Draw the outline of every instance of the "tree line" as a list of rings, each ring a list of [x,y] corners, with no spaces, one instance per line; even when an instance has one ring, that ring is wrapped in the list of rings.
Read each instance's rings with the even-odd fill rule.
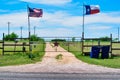
[[[16,33],[12,32],[12,33],[4,36],[4,40],[7,41],[15,41],[15,39],[17,39],[19,37]],[[35,41],[44,40],[40,38],[36,35],[30,35],[30,41]]]

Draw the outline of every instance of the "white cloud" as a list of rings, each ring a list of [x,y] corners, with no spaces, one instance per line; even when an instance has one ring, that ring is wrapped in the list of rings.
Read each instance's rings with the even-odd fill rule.
[[[73,16],[64,12],[60,11],[53,13],[44,13],[44,18],[42,19],[48,23],[48,24],[59,25],[66,27],[77,27],[81,25],[82,23],[82,17],[80,16]]]
[[[120,16],[115,16],[113,15],[119,13],[117,12],[113,13],[104,13],[93,15],[91,15],[85,16],[85,22],[86,24],[93,23],[112,23],[116,24],[120,23]]]
[[[66,12],[60,11],[58,11],[53,13],[45,12],[44,13],[44,14],[42,18],[30,18],[31,22],[31,26],[40,26],[42,27],[47,26],[45,27],[54,26],[69,27],[80,27],[82,24],[82,16],[75,16],[71,15]],[[27,19],[28,19],[27,16],[27,12],[20,12],[18,13],[14,13],[2,15],[0,15],[0,19],[1,23],[0,27],[7,26],[7,23],[8,21],[11,22],[11,26],[14,27],[23,26],[27,26],[27,22],[28,24]],[[110,17],[108,13],[108,15],[106,14],[99,14],[97,15],[93,15],[85,16],[85,25],[90,24],[99,23],[97,24],[102,23],[119,24],[120,22],[120,16],[115,17],[111,15]],[[107,26],[106,28],[108,28]]]
[[[75,34],[76,32],[71,29],[62,28],[58,28],[56,29],[40,29],[36,31],[39,36],[46,37],[50,36],[51,37],[66,37],[75,36]]]
[[[11,26],[14,27],[21,26],[22,25],[26,25],[27,21],[27,14],[23,12],[19,13],[14,13],[2,15],[0,15],[0,19],[1,23],[0,27],[1,27],[5,26],[3,27],[7,26],[7,22],[11,22]]]
[[[99,26],[95,25],[97,26],[88,26],[87,29],[92,30],[102,30],[111,29],[111,26]]]
[[[36,26],[40,28],[38,30],[37,28],[38,34],[43,35],[55,36],[60,35],[60,36],[64,35],[68,36],[66,35],[76,35],[80,33],[80,30],[77,30],[77,28],[81,29],[82,25],[82,18],[83,20],[82,16],[75,16],[71,15],[66,12],[61,11],[57,11],[53,13],[45,12],[44,13],[44,14],[42,18],[30,18],[31,20],[31,32],[33,28],[33,26]],[[107,29],[111,29],[112,26],[106,26],[103,24],[101,23],[112,24],[119,24],[120,22],[120,16],[118,15],[119,16],[114,16],[111,14],[112,15],[106,14],[104,13],[103,15],[101,12],[101,14],[86,16],[85,17],[85,27],[87,24],[86,30],[88,29],[92,31],[96,31],[98,29],[100,33],[100,29],[102,32],[103,28],[104,30]],[[23,26],[25,28],[25,32],[27,32],[28,27],[27,23],[28,25],[27,16],[27,12],[18,12],[20,13],[15,13],[0,15],[0,22],[1,20],[0,26],[1,28],[5,28],[6,27],[5,33],[6,32],[7,34],[7,23],[8,21],[12,23],[10,25],[11,27],[11,31],[16,31],[12,29],[16,28],[20,28],[20,26]],[[99,25],[100,26],[95,26],[94,23]],[[29,34],[25,34],[23,35],[27,35]],[[53,29],[55,30],[52,30]],[[76,32],[77,31],[79,32]]]
[[[71,2],[73,0],[20,0],[23,1],[33,3],[41,4],[54,5],[63,5]]]

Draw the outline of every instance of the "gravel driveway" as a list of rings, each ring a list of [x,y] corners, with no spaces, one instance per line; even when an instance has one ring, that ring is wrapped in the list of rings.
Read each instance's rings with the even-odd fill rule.
[[[58,73],[109,73],[107,72],[114,73],[120,73],[120,69],[116,69],[104,67],[95,65],[88,64],[81,61],[75,58],[75,56],[71,53],[64,50],[64,49],[59,46],[58,45],[57,50],[61,51],[65,51],[66,52],[56,52],[55,49],[56,48],[52,47],[50,43],[46,43],[46,51],[51,50],[51,51],[55,51],[55,52],[46,52],[44,57],[42,61],[43,62],[38,62],[34,64],[29,64],[16,66],[12,66],[0,67],[0,71],[18,72],[51,72],[55,73],[53,72]],[[63,56],[64,57],[60,60],[57,60],[55,57],[59,54],[62,54]]]

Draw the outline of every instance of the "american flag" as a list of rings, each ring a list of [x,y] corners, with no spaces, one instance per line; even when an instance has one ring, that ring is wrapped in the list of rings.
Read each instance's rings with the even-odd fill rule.
[[[43,10],[41,9],[33,8],[33,9],[28,7],[29,12],[28,16],[31,17],[42,17],[43,15]]]

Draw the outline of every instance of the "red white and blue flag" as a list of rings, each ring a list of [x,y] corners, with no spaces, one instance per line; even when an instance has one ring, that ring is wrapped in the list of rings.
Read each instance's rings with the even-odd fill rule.
[[[95,14],[100,12],[100,8],[99,5],[85,5],[86,11],[85,15],[86,13],[86,15]]]
[[[41,9],[33,8],[33,9],[28,7],[28,12],[29,10],[28,16],[31,17],[42,17],[43,15],[43,10]]]

